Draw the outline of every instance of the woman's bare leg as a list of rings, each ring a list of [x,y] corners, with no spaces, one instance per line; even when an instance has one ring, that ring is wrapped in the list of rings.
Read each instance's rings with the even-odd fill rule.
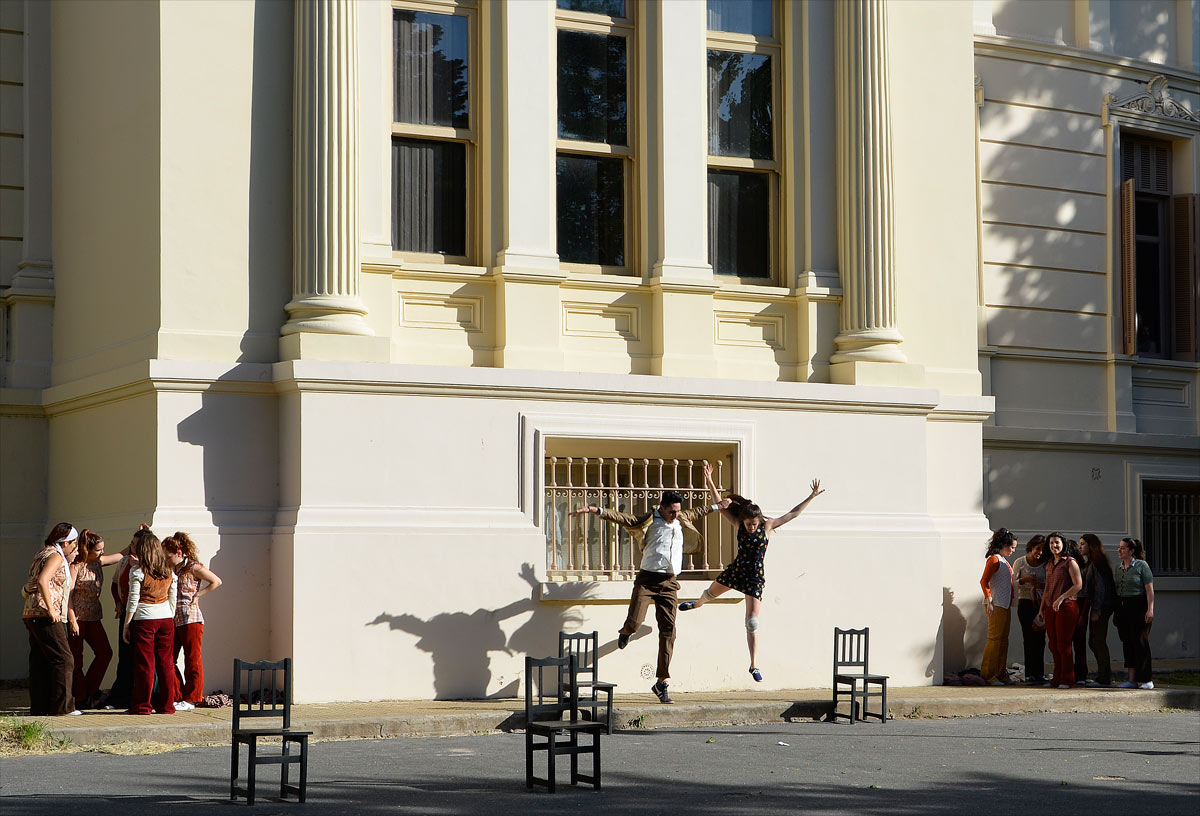
[[[762,600],[748,595],[745,597],[746,607],[746,617],[747,639],[751,669],[756,668],[757,638],[757,625],[762,606]]]
[[[689,609],[698,607],[717,597],[732,589],[715,581],[713,581],[697,600],[691,602]]]

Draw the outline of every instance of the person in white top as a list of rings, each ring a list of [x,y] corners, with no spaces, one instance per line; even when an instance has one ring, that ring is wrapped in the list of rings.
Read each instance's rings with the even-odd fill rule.
[[[148,530],[138,530],[131,547],[139,562],[131,571],[123,639],[133,647],[133,679],[130,705],[127,714],[150,714],[152,710],[162,714],[174,714],[176,694],[173,658],[174,619],[177,596],[177,578],[158,538]],[[151,701],[156,672],[160,682],[158,692]]]
[[[650,602],[654,602],[659,635],[657,682],[650,688],[662,703],[673,703],[668,692],[669,667],[673,651],[679,584],[677,577],[682,569],[684,527],[699,535],[692,523],[720,506],[728,506],[728,500],[708,507],[681,509],[682,496],[669,489],[662,494],[660,505],[649,513],[638,515],[622,513],[591,505],[571,511],[571,517],[590,512],[627,528],[632,535],[643,542],[643,554],[639,571],[635,579],[626,620],[618,635],[618,647],[623,649],[644,621]]]

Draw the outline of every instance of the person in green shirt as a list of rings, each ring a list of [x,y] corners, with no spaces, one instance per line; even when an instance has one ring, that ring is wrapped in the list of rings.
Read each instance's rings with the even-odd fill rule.
[[[1114,618],[1123,646],[1125,665],[1129,672],[1129,680],[1121,684],[1121,688],[1153,689],[1152,672],[1152,659],[1149,636],[1154,617],[1154,599],[1153,574],[1145,560],[1145,551],[1141,541],[1135,538],[1123,538],[1118,547],[1120,563],[1114,573],[1117,601]]]

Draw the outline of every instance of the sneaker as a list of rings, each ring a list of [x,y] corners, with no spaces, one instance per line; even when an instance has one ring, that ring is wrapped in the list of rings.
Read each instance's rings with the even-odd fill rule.
[[[1059,689],[1069,689],[1072,687],[1070,686],[1065,684],[1061,684],[1056,687]]]
[[[1055,686],[1056,685],[1052,682],[1045,682],[1041,684],[1043,688],[1054,688]]]
[[[72,711],[67,714],[67,716],[71,716],[82,715],[82,711],[81,711],[77,709]]]
[[[624,649],[628,645],[630,636],[627,634],[619,633],[617,643],[619,649]]]
[[[1148,681],[1148,682],[1140,684],[1139,688],[1143,690],[1154,690],[1154,684],[1152,681]]]
[[[1096,681],[1090,680],[1085,681],[1084,685],[1089,688],[1096,688],[1102,685]]]
[[[194,705],[188,702],[184,701],[180,701],[173,704],[176,711],[185,711],[192,710],[196,707]]]
[[[1007,684],[999,680],[995,680],[988,684],[991,686],[999,686],[1001,687],[1007,685]]]
[[[686,601],[678,604],[678,611],[689,611],[697,607],[696,601]]]
[[[661,703],[666,704],[670,704],[674,702],[670,697],[668,691],[668,684],[658,681],[651,687],[651,691],[658,697]]]
[[[103,706],[104,711],[105,710],[115,710],[115,706],[114,706],[110,704],[107,704]]]
[[[1077,686],[1085,686],[1089,683],[1088,682],[1087,680],[1077,680],[1075,684]]]
[[[762,682],[763,677],[760,671],[755,667],[750,667],[749,672],[753,678],[757,682]]]
[[[1128,681],[1119,684],[1118,688],[1125,689],[1132,689],[1137,687],[1137,684],[1132,682]]]

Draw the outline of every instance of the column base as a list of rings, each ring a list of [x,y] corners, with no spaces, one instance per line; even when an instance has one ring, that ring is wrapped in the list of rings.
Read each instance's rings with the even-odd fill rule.
[[[829,367],[830,382],[836,384],[893,386],[898,387],[925,387],[925,367],[919,364],[854,360],[831,363]]]
[[[294,360],[316,360],[358,362],[391,362],[390,338],[384,337],[299,331],[282,336],[279,341],[279,356],[281,361]]]

